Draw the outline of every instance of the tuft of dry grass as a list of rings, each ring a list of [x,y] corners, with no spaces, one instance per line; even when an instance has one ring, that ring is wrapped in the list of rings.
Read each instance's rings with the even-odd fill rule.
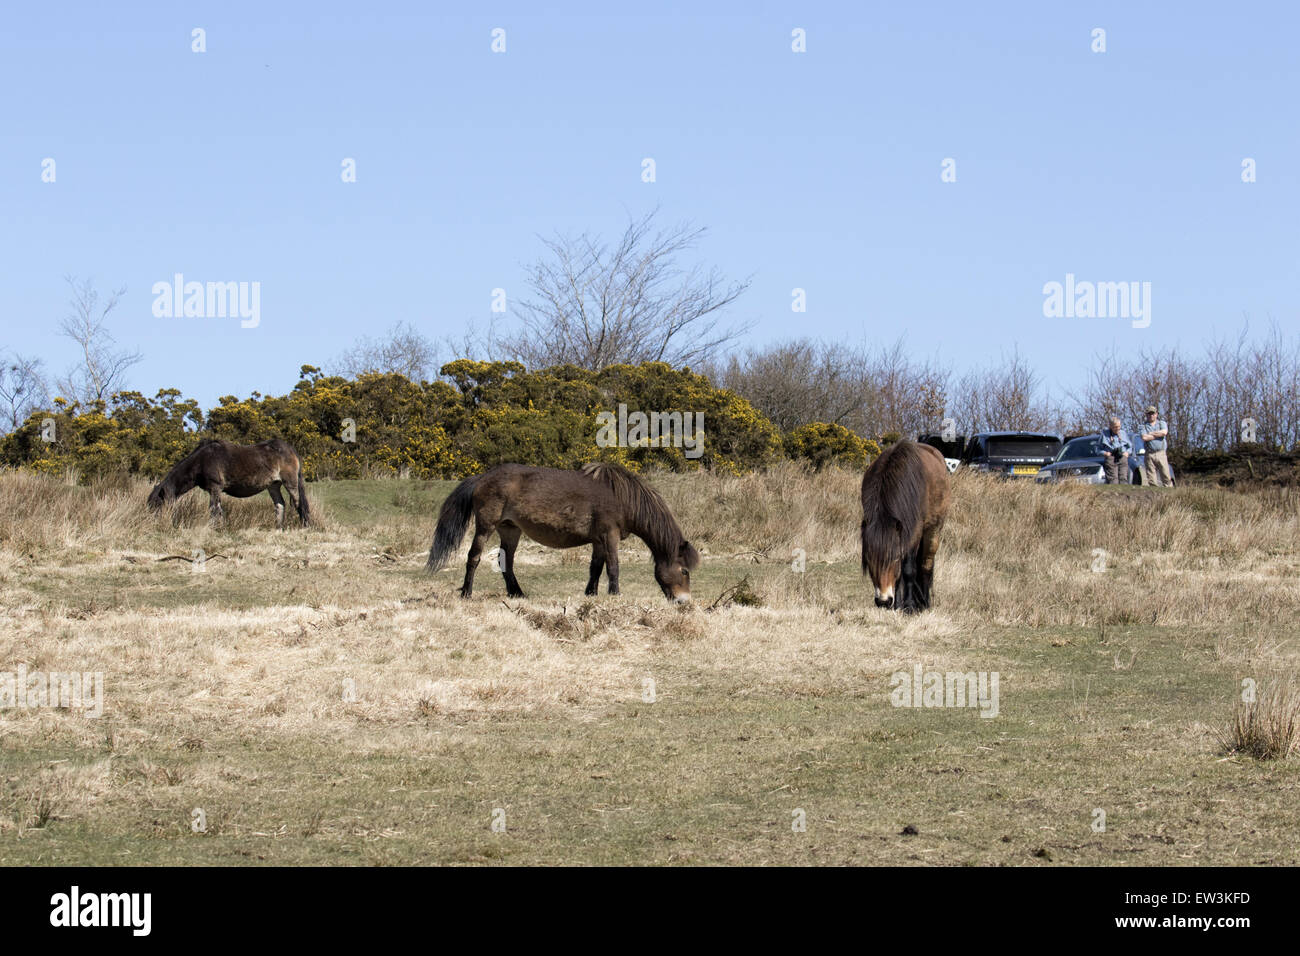
[[[1260,760],[1285,759],[1300,750],[1300,689],[1293,679],[1272,680],[1249,701],[1237,700],[1232,720],[1224,739],[1225,745],[1230,752],[1245,754]]]

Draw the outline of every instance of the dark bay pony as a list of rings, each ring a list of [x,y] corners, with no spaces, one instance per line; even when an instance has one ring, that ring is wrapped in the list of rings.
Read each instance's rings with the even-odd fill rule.
[[[590,543],[593,549],[586,595],[596,595],[602,567],[607,574],[609,594],[619,593],[618,545],[629,533],[640,537],[653,553],[655,578],[667,599],[680,604],[690,601],[690,572],[700,565],[699,552],[686,540],[663,498],[642,479],[618,465],[591,462],[578,472],[513,464],[501,464],[458,485],[442,505],[428,561],[429,572],[440,570],[453,550],[458,547],[472,515],[475,520],[475,532],[468,556],[461,597],[470,598],[481,551],[495,530],[500,537],[507,594],[512,597],[524,597],[514,572],[513,560],[521,533],[550,548],[571,548]]]
[[[277,438],[246,446],[209,438],[175,465],[161,482],[153,488],[147,502],[153,511],[198,487],[210,494],[210,514],[215,521],[223,516],[220,498],[223,493],[240,498],[250,497],[264,491],[268,492],[275,506],[277,527],[282,529],[285,511],[281,488],[287,491],[304,527],[310,524],[310,513],[298,455],[288,443]]]
[[[930,608],[935,556],[939,535],[949,507],[949,478],[942,454],[933,446],[900,440],[881,453],[864,474],[861,492],[863,509],[862,534],[862,562],[864,574],[869,573],[875,585],[875,606],[913,612]]]

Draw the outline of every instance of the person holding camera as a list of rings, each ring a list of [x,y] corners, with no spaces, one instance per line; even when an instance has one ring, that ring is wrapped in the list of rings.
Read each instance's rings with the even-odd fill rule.
[[[1129,479],[1128,466],[1128,458],[1133,449],[1130,441],[1118,418],[1112,416],[1108,428],[1101,432],[1099,444],[1103,455],[1103,462],[1106,484],[1127,483]]]

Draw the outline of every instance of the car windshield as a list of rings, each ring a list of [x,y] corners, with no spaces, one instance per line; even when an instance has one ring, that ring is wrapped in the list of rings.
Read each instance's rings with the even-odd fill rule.
[[[1045,437],[1037,438],[1030,436],[1009,436],[988,438],[987,447],[989,457],[1018,458],[1054,458],[1061,446],[1057,440]]]
[[[1074,439],[1066,444],[1058,457],[1056,461],[1065,461],[1096,457],[1100,457],[1098,436],[1094,435]]]

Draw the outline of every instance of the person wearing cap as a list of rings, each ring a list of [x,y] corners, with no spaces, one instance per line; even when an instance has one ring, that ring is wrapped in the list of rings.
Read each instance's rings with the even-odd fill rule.
[[[1111,418],[1108,428],[1101,431],[1099,435],[1099,442],[1103,457],[1103,464],[1106,483],[1127,483],[1128,475],[1128,457],[1132,450],[1132,445],[1118,418]]]
[[[1157,406],[1149,405],[1146,409],[1146,419],[1145,430],[1141,436],[1145,446],[1145,463],[1143,467],[1143,476],[1145,484],[1156,487],[1172,487],[1173,483],[1167,456],[1167,443],[1168,429],[1167,422],[1159,418]]]

